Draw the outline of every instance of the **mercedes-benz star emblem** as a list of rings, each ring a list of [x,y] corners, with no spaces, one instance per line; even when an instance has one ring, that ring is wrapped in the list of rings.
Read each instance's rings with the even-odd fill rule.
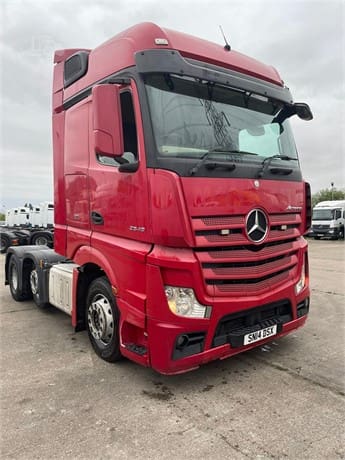
[[[248,239],[256,243],[263,241],[267,234],[268,228],[268,224],[266,216],[262,211],[258,209],[254,209],[247,215],[246,224],[246,231]]]

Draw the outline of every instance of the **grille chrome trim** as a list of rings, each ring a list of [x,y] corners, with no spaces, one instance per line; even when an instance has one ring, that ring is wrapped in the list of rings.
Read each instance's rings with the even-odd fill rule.
[[[249,296],[267,291],[280,285],[297,276],[298,255],[299,245],[298,239],[301,235],[302,218],[300,213],[292,212],[265,214],[261,210],[256,209],[247,215],[256,217],[255,213],[260,212],[267,220],[267,233],[262,242],[251,241],[246,235],[247,231],[246,227],[248,220],[245,215],[223,216],[201,216],[192,218],[192,224],[195,240],[195,253],[198,258],[204,281],[206,292],[210,295],[218,297],[233,296]]]

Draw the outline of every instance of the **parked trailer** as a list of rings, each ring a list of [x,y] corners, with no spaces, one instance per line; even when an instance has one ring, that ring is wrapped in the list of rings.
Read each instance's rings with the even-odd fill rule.
[[[292,102],[292,96],[275,69],[229,49],[145,22],[126,30],[94,50],[64,49],[54,53],[53,128],[55,211],[54,251],[36,246],[9,248],[6,258],[6,280],[16,301],[32,298],[39,307],[51,304],[69,314],[76,330],[87,329],[93,349],[104,360],[114,362],[124,356],[164,374],[175,374],[196,368],[206,362],[231,356],[285,335],[304,325],[309,309],[309,279],[307,244],[303,236],[310,228],[311,212],[310,186],[303,180],[288,118],[294,115],[306,120],[313,119],[307,104]]]

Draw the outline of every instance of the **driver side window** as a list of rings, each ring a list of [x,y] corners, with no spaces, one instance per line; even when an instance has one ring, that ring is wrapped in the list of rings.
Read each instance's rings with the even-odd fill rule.
[[[124,145],[124,153],[121,157],[117,158],[102,155],[98,155],[98,160],[103,164],[109,166],[120,166],[120,164],[129,163],[134,163],[138,161],[137,133],[132,96],[129,91],[125,91],[120,94],[122,122]]]

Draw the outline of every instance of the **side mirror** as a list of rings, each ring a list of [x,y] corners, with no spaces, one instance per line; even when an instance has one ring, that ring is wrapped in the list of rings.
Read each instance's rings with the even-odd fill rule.
[[[93,86],[92,93],[93,127],[93,146],[96,153],[114,157],[122,156],[124,152],[123,132],[122,123],[119,86],[111,84]]]
[[[296,103],[294,104],[295,112],[298,117],[304,120],[309,121],[313,119],[313,115],[309,106],[305,103]]]

